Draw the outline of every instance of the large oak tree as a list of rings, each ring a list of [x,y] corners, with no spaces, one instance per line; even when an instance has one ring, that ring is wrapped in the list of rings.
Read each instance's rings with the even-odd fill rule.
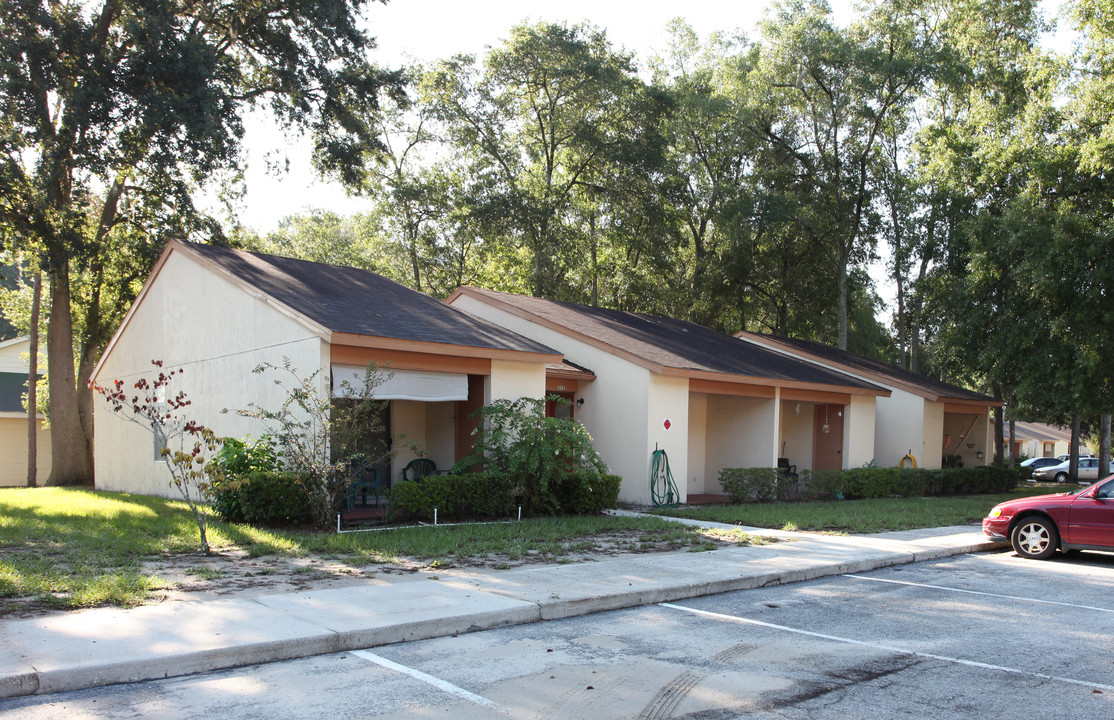
[[[51,484],[67,484],[92,479],[91,396],[83,383],[168,234],[219,240],[219,228],[193,205],[194,190],[239,167],[244,112],[264,103],[281,122],[313,131],[318,154],[346,162],[358,149],[375,148],[371,129],[361,118],[370,116],[384,86],[393,86],[398,78],[373,67],[368,56],[374,45],[360,21],[368,0],[232,0],[216,3],[181,0],[104,0],[100,2],[9,0],[0,9],[0,241],[40,254],[49,289],[49,385],[53,448]]]

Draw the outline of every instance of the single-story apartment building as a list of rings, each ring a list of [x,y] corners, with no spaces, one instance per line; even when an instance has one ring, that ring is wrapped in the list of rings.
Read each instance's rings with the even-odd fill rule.
[[[730,336],[690,322],[462,286],[447,299],[448,304],[560,351],[568,363],[590,370],[596,379],[575,391],[574,416],[584,424],[611,470],[624,478],[619,498],[632,503],[651,503],[651,458],[655,450],[665,449],[681,502],[694,496],[722,494],[718,476],[723,468],[777,466],[781,458],[797,469],[839,469],[859,466],[873,459],[876,400],[891,393],[876,383],[755,345],[743,344]]]
[[[30,338],[25,336],[0,342],[0,487],[26,486],[28,477],[29,413],[24,409],[23,398],[27,391],[27,382],[29,378],[29,360]],[[51,437],[44,415],[37,414],[36,454],[36,483],[41,486],[51,472]],[[40,376],[46,367],[45,348],[40,346],[39,364]]]
[[[565,365],[559,351],[402,286],[370,271],[172,240],[161,255],[147,281],[99,361],[89,381],[106,387],[119,378],[129,388],[138,378],[158,375],[151,360],[162,360],[165,369],[183,371],[174,377],[172,392],[184,391],[191,402],[187,418],[212,428],[219,436],[258,438],[266,429],[259,420],[237,414],[253,404],[276,411],[287,397],[272,373],[253,373],[263,363],[281,366],[286,358],[299,378],[320,372],[319,380],[336,395],[343,381],[357,379],[372,359],[388,370],[389,380],[376,389],[375,397],[389,401],[384,442],[401,435],[420,444],[424,455],[444,469],[471,452],[473,423],[468,414],[498,398],[543,397],[547,384],[588,382],[591,374]],[[115,416],[106,402],[95,405],[95,476],[98,489],[174,497],[163,461],[156,456],[153,432]],[[404,448],[379,472],[395,481],[415,454]]]
[[[745,332],[736,333],[736,337],[751,347],[762,347],[796,359],[808,361],[885,388],[890,394],[877,398],[873,459],[879,466],[896,466],[908,455],[912,455],[919,467],[941,468],[945,457],[959,458],[964,466],[989,465],[993,460],[994,448],[990,409],[1003,405],[1000,400],[821,343]]]
[[[1014,458],[1057,457],[1069,454],[1071,445],[1071,428],[1036,422],[1014,421]],[[1081,443],[1079,450],[1080,454],[1095,454],[1093,449]],[[1008,424],[1004,429],[1005,442],[1010,443],[1009,428]]]

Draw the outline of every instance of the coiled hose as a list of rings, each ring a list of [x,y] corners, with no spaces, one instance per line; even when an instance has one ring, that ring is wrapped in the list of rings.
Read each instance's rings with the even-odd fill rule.
[[[652,458],[650,484],[653,505],[657,507],[675,507],[679,502],[679,492],[669,468],[668,458],[664,449],[658,449],[653,452]]]

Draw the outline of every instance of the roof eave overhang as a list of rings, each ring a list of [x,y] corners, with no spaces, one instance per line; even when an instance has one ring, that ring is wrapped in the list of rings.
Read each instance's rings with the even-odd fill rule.
[[[962,398],[941,394],[912,382],[891,376],[885,373],[863,368],[855,367],[813,354],[790,345],[779,342],[775,339],[760,337],[745,331],[738,331],[734,336],[739,339],[791,356],[836,369],[841,372],[861,378],[866,381],[879,383],[920,397],[935,402],[983,405],[990,407],[1001,406],[1003,401],[993,399],[981,400]]]
[[[661,374],[668,376],[768,387],[776,387],[814,392],[826,392],[875,397],[890,397],[891,391],[885,388],[810,382],[732,374],[688,368],[666,367]]]
[[[385,349],[438,355],[536,363],[560,363],[563,359],[562,355],[555,353],[546,353],[496,348],[400,339],[380,336],[374,336],[351,333],[333,332],[330,343],[338,345]]]
[[[594,381],[597,376],[593,373],[587,373],[580,371],[571,371],[552,369],[547,368],[546,373],[546,378],[562,379],[577,380],[587,382]]]
[[[939,396],[936,401],[944,404],[945,408],[945,412],[973,414],[977,412],[987,412],[988,409],[1003,406],[1003,401],[990,399],[986,400],[962,399],[958,399],[945,396]]]

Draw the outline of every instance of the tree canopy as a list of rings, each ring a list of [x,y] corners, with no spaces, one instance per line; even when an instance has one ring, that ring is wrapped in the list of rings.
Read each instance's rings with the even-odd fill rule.
[[[640,59],[615,46],[600,27],[543,23],[521,25],[480,56],[459,56],[389,74],[370,63],[371,38],[360,28],[363,0],[223,3],[47,3],[16,0],[0,16],[3,82],[0,88],[0,242],[38,260],[50,289],[51,420],[60,431],[58,478],[86,477],[88,467],[65,465],[85,416],[67,349],[73,346],[83,378],[170,235],[370,268],[439,298],[464,284],[689,319],[728,332],[743,329],[827,342],[1003,397],[1012,418],[1090,421],[1114,408],[1114,329],[1110,169],[1114,164],[1114,11],[1109,0],[1073,0],[1062,18],[1080,32],[1077,50],[1063,57],[1040,44],[1049,27],[1036,0],[869,0],[843,25],[823,0],[779,0],[753,38],[724,31],[702,39],[680,19],[670,23],[668,47],[657,57]],[[313,132],[316,167],[367,200],[367,211],[349,218],[319,211],[289,218],[267,236],[225,226],[196,209],[196,193],[234,182],[241,167],[244,110],[263,105],[285,122]],[[875,270],[884,259],[895,299],[886,324]]]
[[[373,67],[368,54],[374,44],[359,22],[366,0],[237,0],[216,4],[164,0],[81,2],[11,1],[0,14],[0,243],[34,254],[45,271],[49,290],[49,380],[54,484],[92,479],[90,395],[83,382],[169,236],[194,237],[217,243],[225,239],[220,225],[197,208],[194,201],[198,187],[216,185],[239,169],[245,110],[264,103],[281,121],[313,131],[318,158],[342,165],[355,153],[375,151],[380,146],[355,109],[368,116],[384,88],[396,85],[398,79]]]

